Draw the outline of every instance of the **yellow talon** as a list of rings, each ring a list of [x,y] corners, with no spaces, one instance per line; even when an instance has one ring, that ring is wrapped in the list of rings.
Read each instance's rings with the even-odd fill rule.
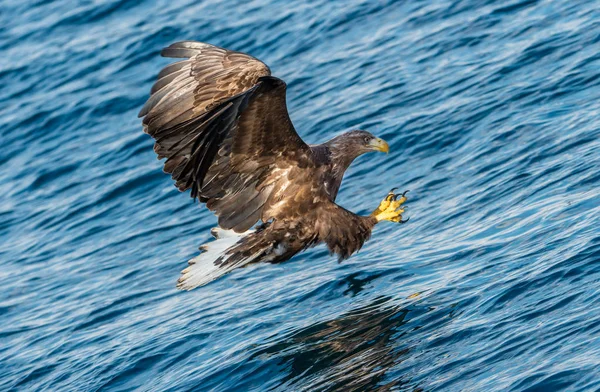
[[[407,200],[406,196],[405,196],[408,191],[405,192],[401,195],[393,193],[394,189],[392,189],[378,207],[378,208],[373,211],[372,215],[376,218],[378,222],[383,220],[387,220],[393,222],[398,222],[403,223],[406,222],[402,220],[402,214],[405,210],[399,207]],[[402,196],[399,199],[398,196]]]

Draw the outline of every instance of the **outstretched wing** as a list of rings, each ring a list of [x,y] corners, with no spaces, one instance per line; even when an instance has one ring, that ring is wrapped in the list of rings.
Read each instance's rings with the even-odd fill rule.
[[[264,207],[270,195],[279,188],[290,168],[312,166],[311,150],[297,134],[288,115],[285,96],[286,86],[280,79],[271,77],[269,68],[262,62],[246,54],[231,51],[203,43],[184,41],[165,48],[161,53],[165,57],[187,58],[163,68],[151,90],[151,96],[138,115],[143,118],[144,131],[156,140],[154,148],[159,158],[167,158],[163,171],[170,173],[181,191],[191,189],[191,197],[197,197],[218,215],[221,228],[244,232],[260,219],[265,221],[271,218],[263,215]]]
[[[320,203],[316,210],[316,214],[315,227],[317,232],[318,240],[325,242],[331,253],[336,253],[340,260],[350,257],[353,253],[357,252],[370,237],[371,232],[377,221],[373,216],[360,216],[330,201],[325,201]]]

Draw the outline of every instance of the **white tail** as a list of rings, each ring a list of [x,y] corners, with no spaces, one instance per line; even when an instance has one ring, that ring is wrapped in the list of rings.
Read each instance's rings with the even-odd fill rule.
[[[210,231],[216,239],[200,247],[203,252],[189,261],[189,265],[186,269],[182,270],[182,276],[178,279],[177,288],[183,290],[190,290],[208,283],[223,275],[252,261],[255,257],[251,257],[241,262],[227,264],[227,255],[223,260],[223,266],[219,266],[215,265],[215,261],[224,255],[225,251],[235,244],[244,237],[255,231],[251,230],[241,233],[237,233],[232,230],[225,230],[218,228],[214,228]]]

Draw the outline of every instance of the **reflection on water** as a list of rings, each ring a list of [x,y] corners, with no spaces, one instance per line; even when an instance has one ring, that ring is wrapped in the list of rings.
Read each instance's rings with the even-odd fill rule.
[[[288,369],[288,374],[279,381],[281,389],[332,391],[362,391],[366,390],[387,391],[402,385],[408,387],[411,380],[402,378],[390,379],[386,375],[388,370],[411,355],[411,347],[404,343],[403,337],[419,327],[407,324],[412,318],[429,310],[414,304],[406,306],[395,304],[390,297],[379,297],[369,304],[350,311],[335,319],[319,323],[298,331],[283,341],[261,350],[253,356],[274,360]],[[421,390],[413,387],[415,391]]]

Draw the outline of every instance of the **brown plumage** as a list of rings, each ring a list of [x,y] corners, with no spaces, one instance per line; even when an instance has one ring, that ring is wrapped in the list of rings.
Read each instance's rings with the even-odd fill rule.
[[[378,220],[374,215],[359,216],[334,203],[345,171],[356,157],[368,151],[387,151],[387,143],[365,131],[351,131],[320,145],[308,146],[297,134],[288,115],[286,104],[286,84],[281,80],[271,76],[270,69],[262,62],[248,55],[197,42],[185,41],[173,44],[162,51],[162,56],[186,59],[165,67],[158,75],[158,80],[151,89],[151,96],[138,115],[143,118],[144,131],[156,140],[154,148],[159,158],[165,158],[164,171],[171,174],[179,191],[191,190],[191,196],[198,199],[217,215],[220,228],[242,234],[258,223],[254,232],[238,236],[226,250],[210,261],[211,278],[201,279],[186,283],[185,272],[178,287],[188,289],[204,283],[219,275],[211,269],[221,269],[224,273],[236,267],[258,261],[281,262],[306,248],[323,242],[342,259],[357,251],[370,236],[371,230]]]

